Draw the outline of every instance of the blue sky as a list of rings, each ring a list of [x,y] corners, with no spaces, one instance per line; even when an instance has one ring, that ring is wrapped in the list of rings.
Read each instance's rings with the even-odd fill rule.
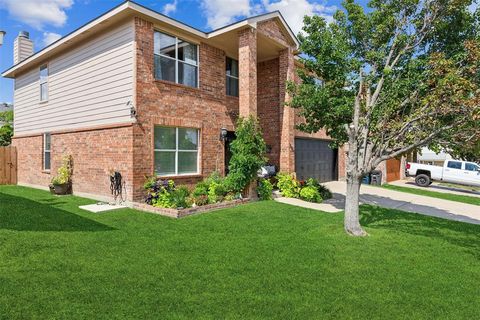
[[[0,29],[7,32],[4,44],[0,48],[0,71],[4,71],[13,64],[13,42],[19,31],[24,30],[30,32],[30,36],[34,43],[34,50],[38,51],[50,43],[74,30],[124,1],[120,0],[0,0]],[[206,31],[220,27],[246,17],[276,10],[280,10],[294,32],[298,32],[301,28],[303,16],[317,14],[329,19],[340,6],[341,0],[134,0],[138,3],[195,27]],[[13,102],[13,80],[0,78],[0,102]],[[363,5],[369,0],[358,0]]]
[[[34,50],[38,51],[61,36],[65,35],[112,8],[123,2],[123,0],[0,0],[0,29],[7,32],[4,43],[0,48],[0,70],[4,71],[13,64],[13,41],[20,31],[24,30],[30,32],[30,37],[34,42]],[[340,5],[340,0],[198,0],[136,0],[136,2],[152,9],[163,13],[197,28],[204,30],[214,29],[249,16],[275,10],[280,10],[294,31],[298,31],[301,27],[301,20],[304,14],[318,14],[329,18]],[[13,80],[0,78],[0,102],[13,102]]]

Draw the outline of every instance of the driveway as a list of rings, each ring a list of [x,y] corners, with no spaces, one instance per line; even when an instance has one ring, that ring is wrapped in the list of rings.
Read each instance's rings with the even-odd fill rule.
[[[474,224],[480,224],[480,206],[473,205],[456,202],[435,198],[396,191],[366,185],[362,185],[361,190],[360,200],[362,204],[376,205],[382,207],[395,209],[458,221],[466,222]],[[334,193],[333,199],[328,200],[320,204],[315,204],[296,199],[286,198],[277,198],[276,201],[328,212],[339,212],[343,210],[345,205],[346,183],[341,181],[332,181],[324,184]]]

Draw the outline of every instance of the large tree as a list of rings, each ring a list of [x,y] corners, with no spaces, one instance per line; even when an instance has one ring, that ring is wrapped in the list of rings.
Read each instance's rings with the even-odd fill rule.
[[[468,121],[479,121],[480,90],[478,81],[480,44],[478,40],[477,15],[468,10],[472,0],[371,0],[367,10],[352,0],[343,1],[344,9],[336,12],[333,22],[328,23],[320,16],[305,17],[303,33],[299,35],[304,70],[300,72],[301,84],[290,83],[288,89],[292,97],[289,106],[297,108],[306,121],[298,129],[308,132],[315,132],[324,128],[337,145],[347,145],[345,229],[348,234],[359,236],[366,235],[359,222],[359,194],[362,177],[376,168],[384,161],[431,143],[438,137],[449,140],[455,139],[455,131]]]

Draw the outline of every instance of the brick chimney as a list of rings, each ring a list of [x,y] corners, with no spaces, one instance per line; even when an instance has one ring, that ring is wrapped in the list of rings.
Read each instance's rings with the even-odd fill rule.
[[[31,39],[30,41],[29,34],[29,33],[25,31],[20,31],[18,36],[17,37],[14,42],[14,64],[16,64],[24,60],[33,54],[33,43]]]

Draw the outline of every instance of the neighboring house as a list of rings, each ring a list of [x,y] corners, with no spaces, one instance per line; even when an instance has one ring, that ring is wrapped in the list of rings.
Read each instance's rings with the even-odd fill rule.
[[[432,165],[443,166],[445,160],[451,160],[452,158],[450,155],[444,152],[436,153],[437,152],[431,150],[426,147],[423,147],[417,156],[417,162],[419,163]]]
[[[181,184],[192,184],[216,171],[225,173],[229,155],[228,146],[230,139],[220,141],[221,128],[227,129],[227,137],[233,137],[238,116],[257,116],[263,129],[270,163],[285,172],[296,172],[300,178],[314,176],[324,181],[333,180],[344,177],[344,152],[330,149],[328,145],[329,138],[322,132],[310,135],[297,131],[294,123],[299,121],[292,109],[283,106],[289,95],[285,92],[286,81],[295,79],[297,40],[278,11],[250,18],[207,33],[191,27],[133,2],[127,1],[33,55],[28,34],[22,33],[16,41],[15,56],[19,62],[4,72],[3,76],[15,79],[15,115],[13,144],[18,149],[18,180],[20,184],[46,187],[60,165],[63,154],[72,154],[74,163],[73,187],[74,193],[109,197],[109,172],[114,169],[123,175],[129,201],[142,199],[145,177],[151,175],[172,179]]]

